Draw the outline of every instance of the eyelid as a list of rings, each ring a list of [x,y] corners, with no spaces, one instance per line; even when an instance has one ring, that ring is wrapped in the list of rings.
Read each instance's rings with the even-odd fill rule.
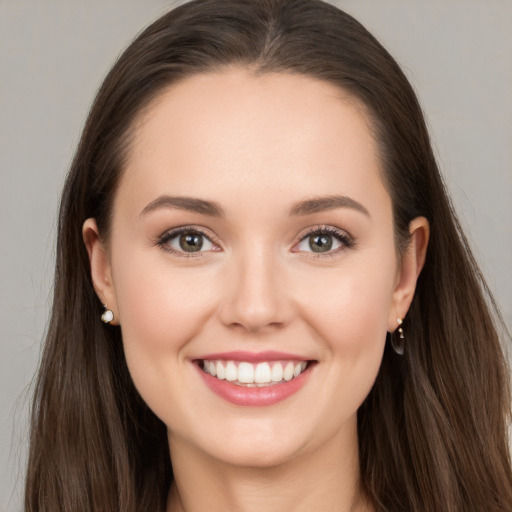
[[[299,241],[293,246],[295,247],[308,237],[314,234],[324,234],[335,237],[340,243],[342,247],[323,253],[315,253],[312,251],[304,251],[292,250],[292,252],[300,252],[311,255],[316,258],[327,258],[335,256],[348,249],[352,248],[355,244],[353,237],[347,232],[333,226],[325,225],[316,225],[300,235]]]
[[[297,252],[311,254],[316,258],[325,258],[337,255],[341,252],[354,246],[354,240],[352,236],[345,231],[333,226],[325,225],[316,225],[303,232],[292,248],[292,252]],[[209,252],[220,252],[218,251],[201,251],[195,252],[177,251],[166,244],[172,239],[183,233],[197,233],[202,235],[214,245],[220,248],[221,245],[216,236],[206,232],[203,227],[191,225],[186,225],[170,229],[166,231],[157,237],[156,244],[166,251],[181,257],[191,258],[198,257],[202,257]],[[323,253],[315,253],[312,251],[305,251],[293,250],[295,247],[312,234],[323,234],[331,236],[337,239],[340,243],[342,247]]]
[[[181,226],[167,230],[156,238],[156,245],[160,246],[164,250],[180,257],[191,258],[204,257],[205,253],[213,251],[205,251],[189,252],[176,250],[167,245],[170,240],[184,233],[196,233],[201,235],[207,239],[215,246],[220,247],[217,237],[207,232],[201,226],[187,225]]]

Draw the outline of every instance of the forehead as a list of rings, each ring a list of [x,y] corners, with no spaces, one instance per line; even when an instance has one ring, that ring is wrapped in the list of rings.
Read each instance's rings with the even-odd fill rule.
[[[226,200],[228,211],[230,199],[247,195],[247,204],[260,208],[262,199],[276,199],[285,206],[288,196],[292,202],[295,196],[309,194],[325,195],[338,193],[364,196],[371,192],[382,195],[383,189],[379,159],[369,117],[360,103],[340,88],[312,77],[287,73],[256,75],[246,69],[231,69],[226,71],[201,74],[185,79],[163,91],[138,119],[118,193],[135,208],[141,208],[159,194],[193,195],[207,199],[214,195],[216,200]]]

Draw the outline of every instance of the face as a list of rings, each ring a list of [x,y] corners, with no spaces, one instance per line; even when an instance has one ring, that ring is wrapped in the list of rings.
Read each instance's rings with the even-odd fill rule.
[[[311,78],[287,74],[257,76],[241,69],[190,77],[162,93],[138,122],[126,167],[114,200],[111,238],[107,250],[96,240],[93,220],[83,230],[91,257],[94,284],[101,299],[108,303],[120,325],[129,370],[140,395],[168,428],[171,444],[184,442],[215,459],[240,465],[270,465],[286,461],[340,438],[354,436],[357,410],[373,386],[380,365],[387,331],[396,329],[396,317],[405,314],[414,286],[414,272],[404,272],[395,252],[391,202],[382,180],[382,171],[369,121],[360,105],[337,87]]]

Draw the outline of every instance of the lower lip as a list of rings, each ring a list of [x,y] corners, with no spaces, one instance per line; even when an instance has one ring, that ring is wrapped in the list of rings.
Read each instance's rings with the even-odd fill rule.
[[[236,405],[247,406],[267,406],[275,404],[288,398],[299,391],[305,384],[311,372],[312,363],[298,376],[289,381],[263,387],[246,387],[237,385],[225,380],[221,380],[214,377],[204,371],[196,364],[197,369],[207,386],[216,394],[222,398]]]

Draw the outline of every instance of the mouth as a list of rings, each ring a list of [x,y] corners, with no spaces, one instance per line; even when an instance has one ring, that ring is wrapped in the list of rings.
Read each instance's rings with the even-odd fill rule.
[[[282,361],[266,361],[255,364],[247,361],[237,361],[213,360],[206,359],[197,361],[202,370],[218,380],[225,380],[235,385],[245,387],[263,387],[276,385],[293,380],[305,371],[309,363],[308,361],[281,360]]]
[[[318,362],[314,360],[305,360],[299,357],[275,353],[271,353],[256,355],[236,352],[229,354],[219,354],[202,357],[193,361],[200,375],[210,390],[222,398],[236,405],[249,406],[262,406],[271,405],[286,399],[300,390],[308,380],[313,368]]]

